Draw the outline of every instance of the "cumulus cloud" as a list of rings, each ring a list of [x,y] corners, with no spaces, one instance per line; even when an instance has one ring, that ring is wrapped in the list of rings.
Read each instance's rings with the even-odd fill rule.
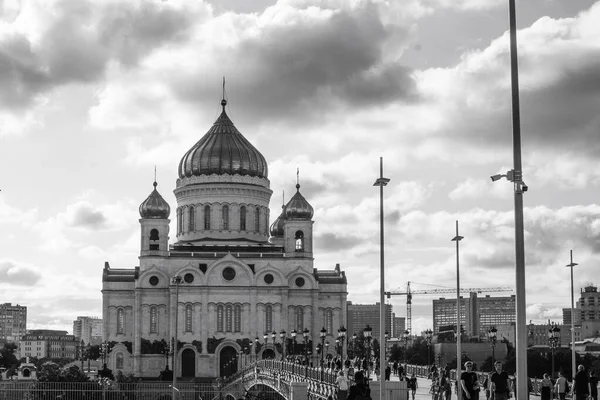
[[[55,87],[72,83],[96,81],[102,77],[108,64],[112,61],[128,66],[136,65],[143,56],[168,42],[178,43],[188,35],[193,23],[207,13],[206,6],[192,2],[168,1],[107,1],[99,2],[70,0],[39,3],[25,1],[22,6],[12,10],[13,17],[5,19],[0,31],[0,108],[15,110],[26,108]]]
[[[0,260],[0,285],[8,286],[12,285],[23,286],[35,286],[37,282],[41,279],[41,273],[37,267],[16,261],[4,259],[5,260]]]

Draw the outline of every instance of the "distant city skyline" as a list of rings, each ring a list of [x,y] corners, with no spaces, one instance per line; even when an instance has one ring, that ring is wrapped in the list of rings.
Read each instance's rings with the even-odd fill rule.
[[[229,116],[245,137],[262,152],[268,164],[271,190],[270,223],[294,193],[297,178],[314,209],[315,267],[327,270],[339,263],[348,280],[348,300],[363,305],[379,301],[379,192],[372,184],[379,175],[379,156],[384,160],[384,176],[392,180],[384,190],[386,290],[404,289],[409,280],[414,289],[456,286],[454,226],[458,220],[461,236],[461,287],[515,286],[512,184],[505,181],[492,183],[489,176],[512,169],[507,3],[501,0],[408,0],[404,2],[291,0],[226,1],[98,0],[36,2],[26,0],[0,3],[0,261],[0,303],[19,303],[28,307],[28,328],[70,330],[78,315],[102,315],[101,276],[106,261],[115,269],[139,266],[139,205],[149,194],[156,175],[159,190],[172,208],[180,156],[204,135],[220,113],[223,75]],[[600,258],[600,140],[600,87],[597,75],[600,1],[531,0],[517,5],[524,180],[530,188],[524,197],[527,321],[562,320],[562,309],[570,306],[569,251],[573,249],[575,293],[596,279]],[[414,296],[412,307],[413,333],[432,328],[432,296]],[[405,317],[405,297],[390,299],[397,317]],[[171,217],[171,232],[176,232],[175,218]]]

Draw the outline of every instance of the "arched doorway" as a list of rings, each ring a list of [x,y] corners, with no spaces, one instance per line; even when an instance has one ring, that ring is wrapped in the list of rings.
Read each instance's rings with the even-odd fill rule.
[[[188,377],[195,377],[195,370],[196,358],[195,353],[192,349],[184,349],[181,355],[181,360],[182,372],[181,376],[185,378]]]
[[[237,355],[237,351],[232,346],[226,346],[221,349],[220,354],[220,375],[218,376],[225,377],[230,376],[237,372],[238,368]]]
[[[262,359],[275,359],[276,357],[276,355],[273,349],[269,348],[266,348],[262,353]]]

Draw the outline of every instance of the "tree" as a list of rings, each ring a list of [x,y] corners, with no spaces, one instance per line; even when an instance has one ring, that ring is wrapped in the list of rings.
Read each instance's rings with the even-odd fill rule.
[[[16,368],[20,364],[15,354],[18,346],[14,343],[5,343],[3,348],[0,351],[0,366],[8,369],[12,368]]]
[[[62,382],[62,372],[60,366],[56,363],[51,361],[47,361],[38,369],[37,373],[38,381],[41,382]]]

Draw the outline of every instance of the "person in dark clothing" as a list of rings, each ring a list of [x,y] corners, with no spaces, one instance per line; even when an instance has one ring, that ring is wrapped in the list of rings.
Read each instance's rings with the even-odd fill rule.
[[[512,392],[512,388],[508,373],[502,369],[502,361],[496,361],[494,365],[495,370],[490,376],[490,388],[491,396],[496,400],[507,400]]]
[[[589,375],[590,393],[590,394],[593,399],[594,400],[598,400],[598,377],[595,376],[595,372],[592,370]]]
[[[385,369],[385,380],[388,381],[390,380],[391,371],[391,367],[388,365]]]
[[[418,387],[418,382],[414,372],[408,380],[407,378],[407,387],[412,395],[412,400],[415,400],[415,397],[416,391]]]
[[[362,371],[357,371],[355,374],[355,384],[350,387],[348,395],[345,400],[363,400],[367,398],[371,398],[371,392],[367,382]]]
[[[477,376],[473,371],[473,363],[470,361],[466,361],[464,365],[467,371],[461,373],[460,378],[460,386],[462,390],[463,398],[467,400],[478,400],[478,380]]]
[[[591,392],[590,387],[589,379],[587,374],[583,365],[580,364],[578,367],[578,371],[575,376],[574,380],[573,389],[574,399],[577,400],[587,400],[587,399]]]

